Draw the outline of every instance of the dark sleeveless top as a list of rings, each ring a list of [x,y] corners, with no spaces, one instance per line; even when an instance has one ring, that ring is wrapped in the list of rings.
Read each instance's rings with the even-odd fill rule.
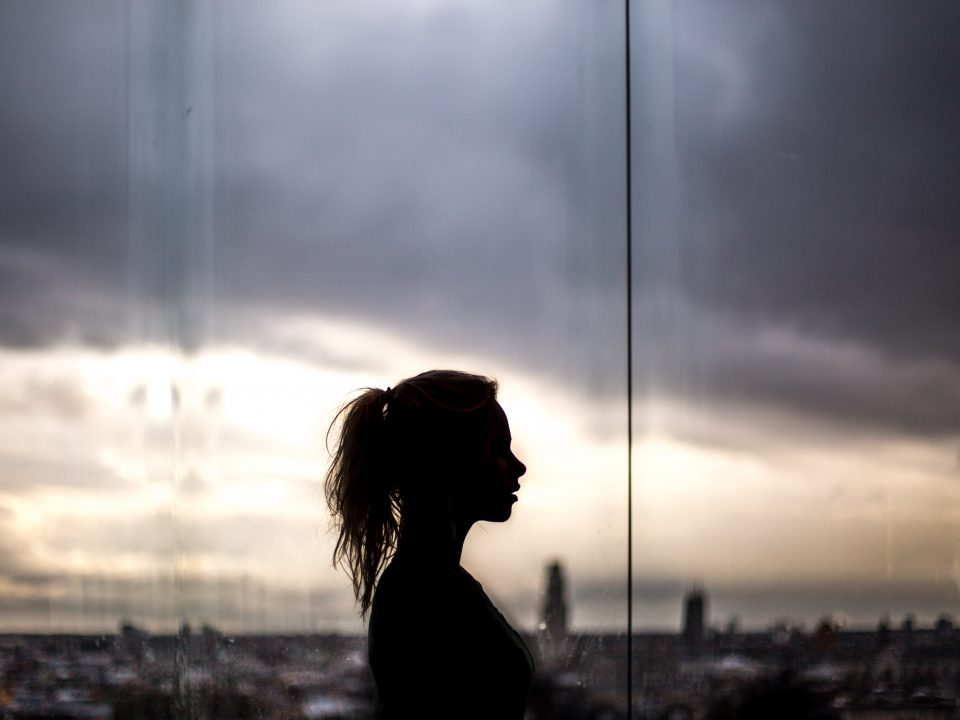
[[[369,661],[377,687],[376,716],[379,720],[406,718],[489,718],[499,720],[522,720],[534,666],[526,645],[487,597],[480,584],[462,568],[450,568],[426,562],[395,558],[381,575],[371,609],[368,634]]]

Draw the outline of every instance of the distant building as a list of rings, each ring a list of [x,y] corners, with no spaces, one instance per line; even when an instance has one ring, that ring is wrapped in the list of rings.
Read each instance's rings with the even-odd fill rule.
[[[688,652],[698,653],[702,650],[705,638],[706,616],[706,594],[701,588],[693,588],[684,598],[684,611],[682,635],[684,644]]]
[[[568,630],[567,625],[567,609],[564,571],[558,560],[554,562],[547,567],[547,580],[542,619],[546,632],[555,639],[566,639]]]
[[[561,660],[565,652],[568,638],[568,614],[566,596],[565,578],[562,566],[557,560],[547,566],[546,585],[540,625],[540,642],[542,655],[547,664],[554,664]]]

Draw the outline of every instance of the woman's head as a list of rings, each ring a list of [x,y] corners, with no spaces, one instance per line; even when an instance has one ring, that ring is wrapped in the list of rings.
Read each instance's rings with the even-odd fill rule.
[[[452,522],[471,523],[476,520],[504,521],[509,517],[519,477],[526,469],[510,451],[510,433],[505,414],[496,401],[497,383],[491,379],[458,371],[432,370],[407,379],[386,390],[368,388],[342,408],[331,427],[331,433],[339,432],[325,486],[327,503],[340,533],[333,557],[349,571],[358,601],[365,613],[370,604],[376,578],[392,554],[401,536],[415,523]]]
[[[383,392],[382,429],[384,470],[405,500],[415,500],[425,493],[431,496],[456,480],[455,476],[464,462],[479,458],[482,452],[490,416],[495,403],[498,387],[495,381],[484,377],[456,371],[434,370],[407,379]]]

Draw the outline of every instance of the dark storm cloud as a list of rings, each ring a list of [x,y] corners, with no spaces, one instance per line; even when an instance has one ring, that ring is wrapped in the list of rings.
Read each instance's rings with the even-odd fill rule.
[[[66,338],[99,344],[113,338],[122,315],[114,311],[123,299],[124,255],[122,183],[125,171],[123,149],[124,76],[121,52],[125,44],[120,3],[97,2],[65,6],[56,3],[6,2],[0,8],[0,281],[0,340],[7,345],[40,345]]]
[[[253,5],[220,13],[216,31],[208,35],[198,19],[156,10],[156,25],[180,23],[183,34],[216,45],[215,61],[193,67],[189,47],[182,58],[184,74],[192,78],[215,67],[215,84],[206,96],[199,80],[176,84],[153,73],[155,59],[141,51],[136,21],[127,48],[116,22],[77,31],[67,18],[37,20],[22,5],[15,8],[24,41],[10,51],[19,61],[6,67],[17,83],[33,68],[56,77],[39,107],[29,96],[7,106],[4,118],[11,172],[3,220],[4,264],[19,281],[7,285],[3,334],[8,345],[59,340],[74,323],[80,336],[112,332],[113,343],[134,339],[123,312],[180,316],[199,310],[191,293],[213,288],[219,326],[226,334],[248,325],[250,312],[314,312],[375,322],[435,344],[525,357],[528,363],[558,359],[556,353],[535,351],[563,344],[583,347],[621,335],[623,291],[611,297],[607,286],[622,281],[622,193],[615,192],[623,170],[619,135],[623,101],[603,76],[616,69],[617,55],[578,28],[579,14],[517,10],[507,25],[494,13],[462,7],[411,13],[386,6],[377,14],[349,12],[345,7],[292,7],[275,12]],[[164,215],[163,177],[143,179],[142,157],[152,164],[145,173],[209,172],[216,182],[217,234],[213,249],[170,240],[155,225],[185,221],[200,200],[188,197]],[[210,130],[209,157],[175,165],[156,144],[182,134],[188,143]],[[184,112],[146,121],[136,114],[152,112],[125,100],[158,95]],[[208,339],[178,318],[162,328],[190,346]],[[95,65],[100,83],[86,93],[72,92],[84,64]],[[112,297],[114,314],[99,318],[82,306]],[[41,204],[82,210],[45,215],[30,210]],[[599,362],[612,375],[623,363],[620,353]],[[32,273],[22,271],[23,244],[33,249]],[[103,241],[82,249],[76,235],[85,232]],[[67,148],[44,150],[48,138],[66,138]],[[588,20],[610,24],[614,15],[590,11]],[[87,155],[110,167],[80,170]],[[134,229],[126,247],[115,243],[126,235],[125,215]],[[583,106],[584,97],[604,102]]]
[[[718,6],[705,2],[678,3],[677,118],[687,235],[690,239],[690,274],[684,279],[688,292],[700,301],[823,336],[866,343],[896,357],[938,357],[960,362],[960,334],[955,331],[960,302],[960,202],[960,103],[952,89],[960,85],[960,4],[930,0],[922,2],[768,3],[751,1]]]
[[[376,323],[434,347],[499,354],[529,366],[589,366],[582,354],[600,345],[616,350],[592,361],[609,377],[623,374],[623,291],[611,293],[623,281],[622,190],[622,146],[616,130],[623,100],[613,91],[617,59],[576,28],[576,17],[518,9],[507,26],[487,11],[440,6],[429,14],[411,16],[386,7],[382,16],[346,17],[338,35],[300,49],[303,57],[279,66],[271,49],[291,32],[289,18],[274,19],[277,25],[234,26],[231,49],[238,54],[222,85],[236,101],[225,129],[227,175],[240,183],[221,250],[231,255],[220,276],[221,286],[250,301],[285,310],[309,309]],[[306,15],[307,34],[323,33],[324,17]],[[578,80],[603,103],[582,107]],[[276,273],[264,280],[262,257],[274,258]]]
[[[7,346],[71,339],[117,344],[157,332],[191,347],[213,339],[268,344],[271,318],[314,313],[374,323],[435,348],[492,354],[592,389],[621,394],[624,356],[622,58],[619,9],[439,5],[413,13],[396,4],[360,14],[346,5],[197,5],[198,11],[105,3],[53,13],[31,3],[6,3],[2,36],[2,127],[0,337]],[[637,187],[675,189],[666,235],[638,234],[638,364],[669,394],[695,393],[726,402],[763,402],[920,432],[949,431],[960,351],[955,326],[960,216],[952,197],[960,182],[960,141],[957,127],[958,5],[892,2],[673,4],[675,185],[665,184],[644,157],[647,125],[637,124]],[[783,328],[811,341],[811,349],[771,350],[758,339],[764,327]],[[179,30],[179,51],[166,50],[173,70],[165,76],[150,53],[159,28]],[[845,343],[861,344],[881,359],[871,375],[849,367]],[[203,206],[212,212],[211,230],[193,242]],[[834,340],[844,345],[832,356],[819,350]],[[171,195],[163,183],[173,180],[188,187]]]
[[[690,302],[670,301],[668,311],[658,307],[662,302],[654,299],[637,314],[639,326],[658,342],[646,347],[642,336],[638,348],[638,373],[643,381],[649,374],[648,395],[705,412],[683,414],[673,429],[699,444],[717,442],[727,445],[723,437],[735,438],[734,445],[769,445],[774,439],[753,429],[745,431],[753,440],[744,436],[744,428],[716,420],[733,412],[749,412],[750,408],[804,416],[838,440],[859,429],[870,433],[889,432],[932,437],[955,438],[960,422],[960,368],[953,358],[932,354],[901,357],[856,338],[844,339],[810,336],[795,329],[720,310],[708,312]],[[785,433],[797,432],[785,423],[778,430]],[[764,424],[772,432],[769,416]]]

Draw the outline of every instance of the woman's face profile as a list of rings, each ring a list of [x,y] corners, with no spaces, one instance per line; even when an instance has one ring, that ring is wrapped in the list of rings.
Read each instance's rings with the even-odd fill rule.
[[[476,471],[470,474],[466,490],[466,499],[477,519],[495,522],[503,522],[510,518],[513,504],[518,500],[516,493],[520,489],[519,478],[525,474],[527,468],[513,453],[511,449],[512,438],[506,414],[498,402],[494,402],[491,412],[481,458]]]

